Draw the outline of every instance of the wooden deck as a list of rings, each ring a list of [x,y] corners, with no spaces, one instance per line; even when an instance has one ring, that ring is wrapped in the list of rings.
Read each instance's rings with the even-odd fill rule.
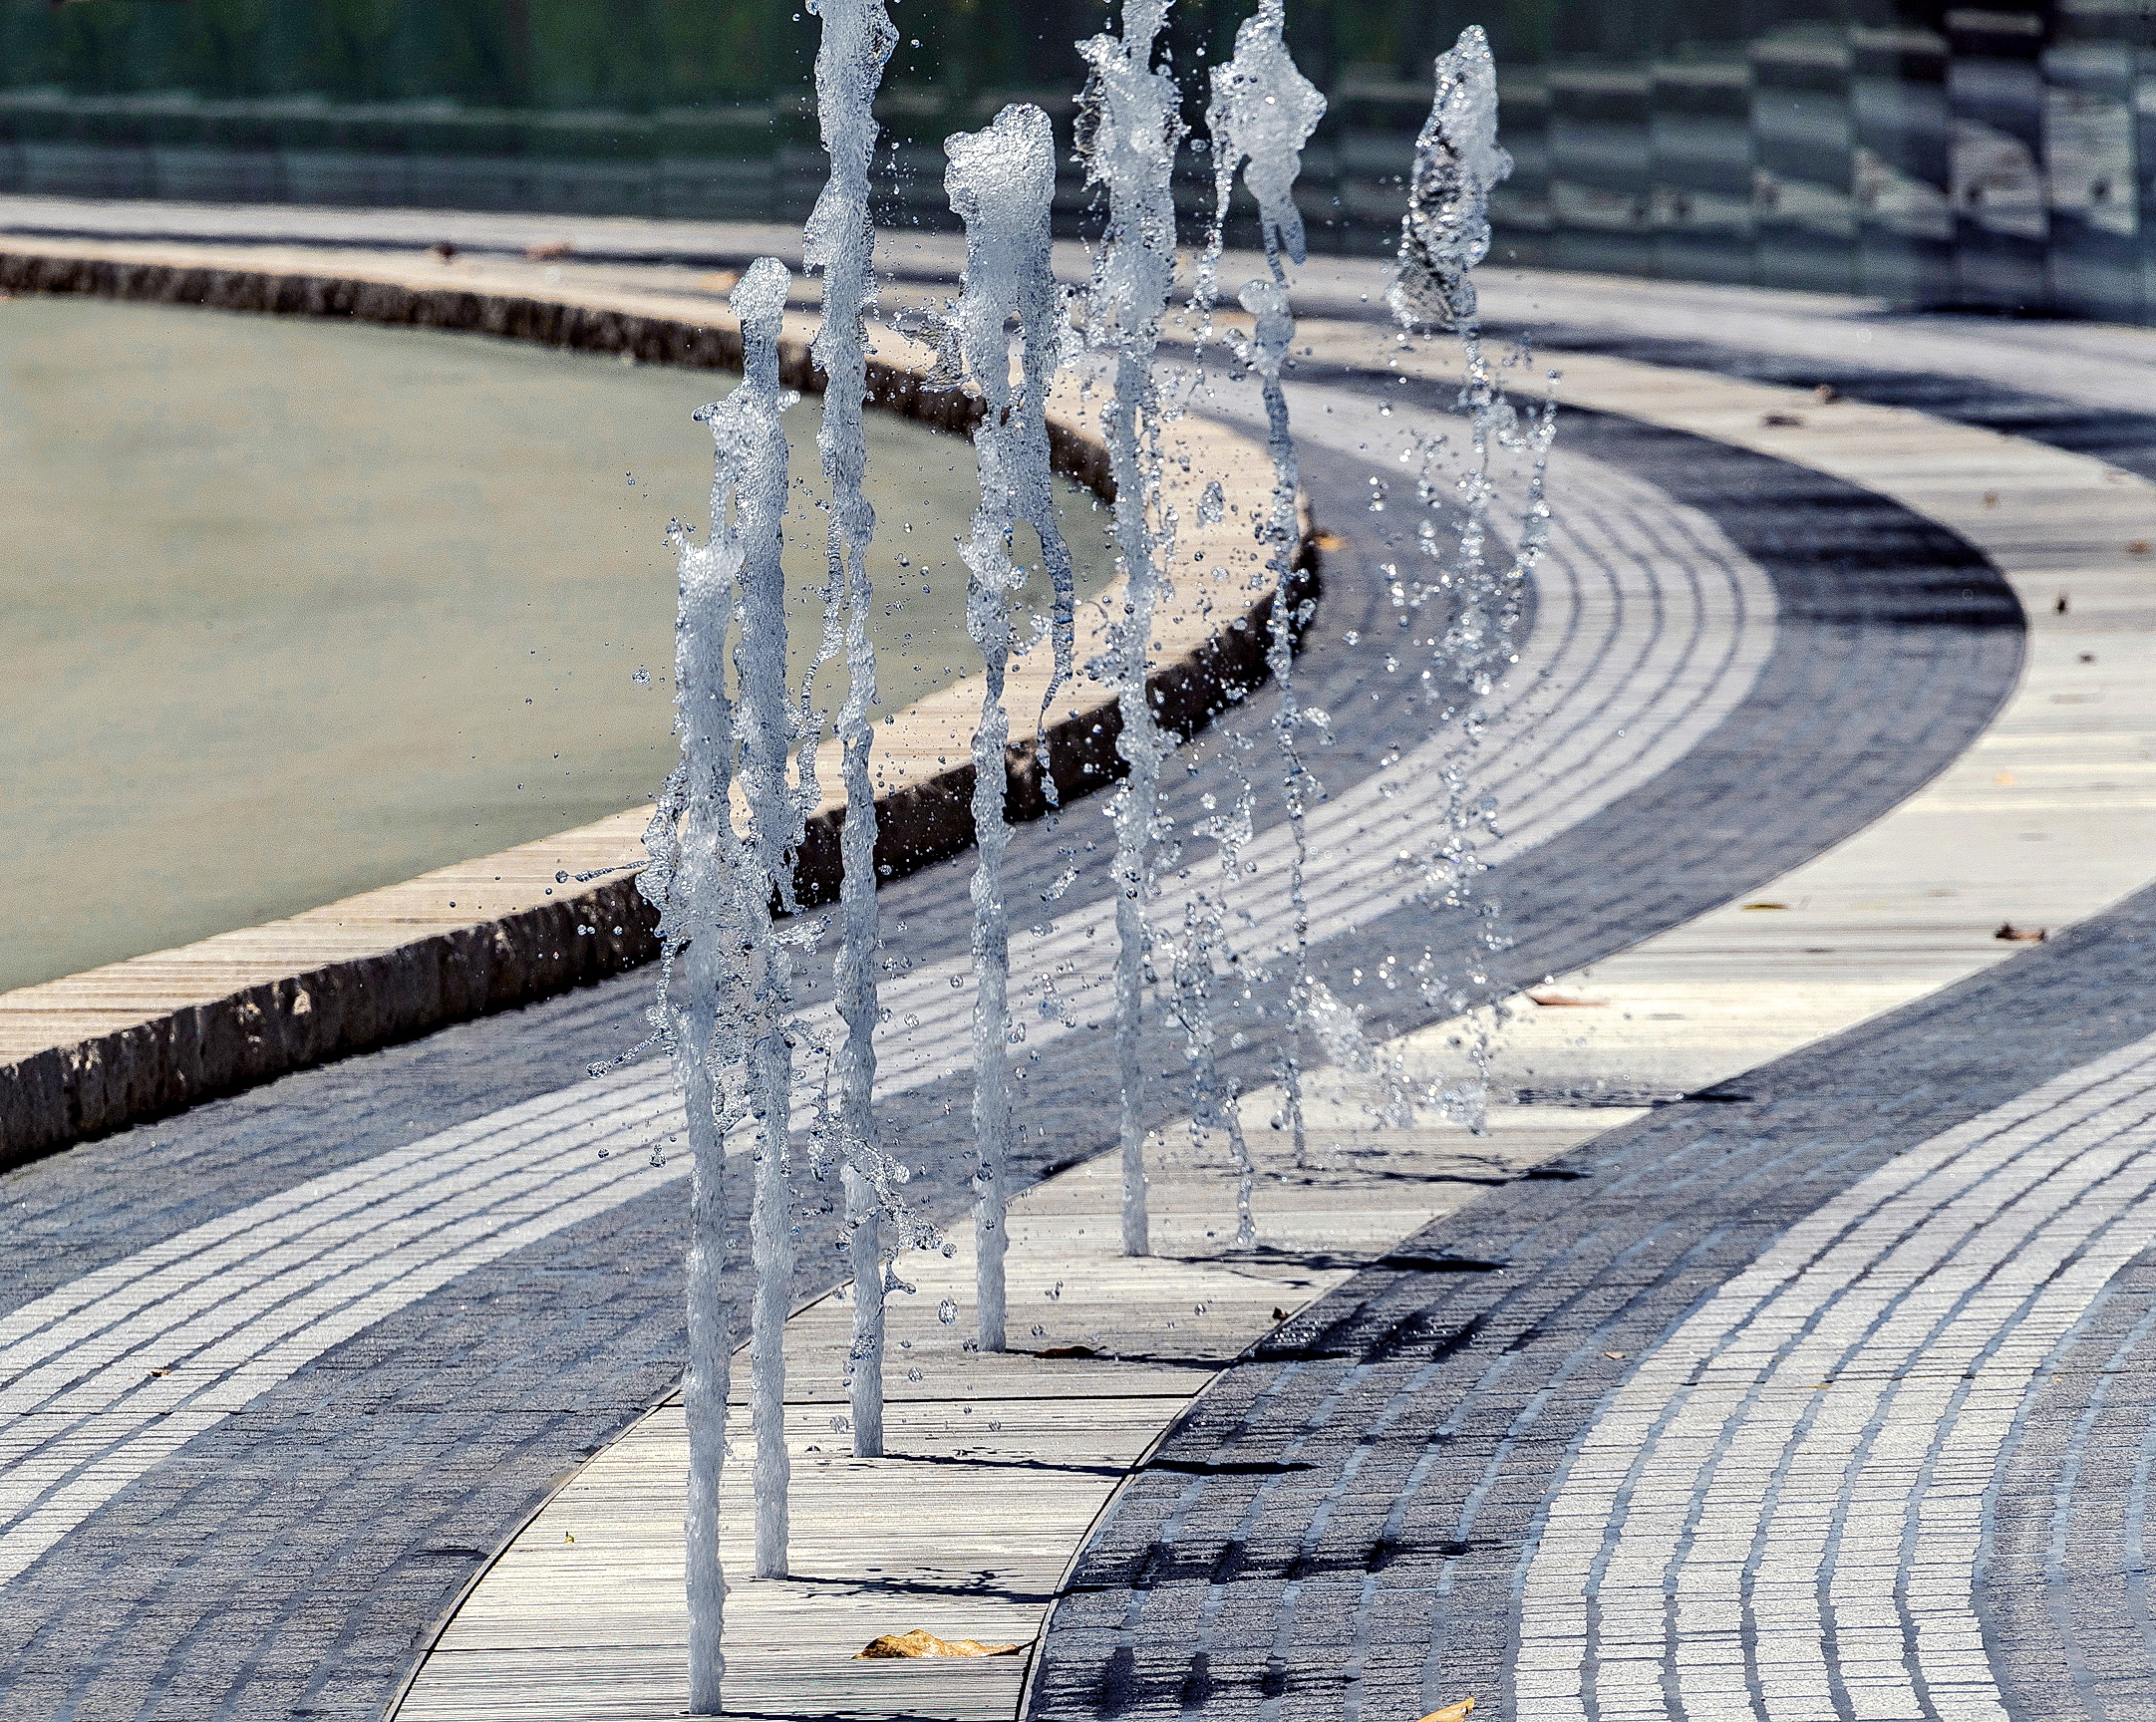
[[[840,1371],[850,1333],[850,1304],[833,1295],[799,1312],[787,1326],[793,1576],[783,1580],[749,1580],[747,1464],[729,1466],[726,1482],[729,1715],[1007,1722],[1016,1710],[1028,1658],[861,1662],[853,1654],[876,1635],[922,1627],[941,1635],[1030,1645],[1085,1531],[1122,1477],[1223,1362],[1401,1236],[1476,1192],[1442,1175],[1528,1164],[1572,1143],[1583,1126],[1627,1116],[1513,1109],[1493,1139],[1445,1128],[1386,1133],[1386,1178],[1359,1173],[1357,1096],[1341,1096],[1314,1137],[1322,1169],[1306,1174],[1276,1163],[1259,1190],[1262,1249],[1236,1251],[1232,1170],[1219,1158],[1190,1159],[1184,1140],[1156,1144],[1152,1259],[1118,1254],[1118,1166],[1106,1156],[1031,1189],[1013,1203],[1009,1302],[1014,1346],[1093,1346],[1103,1357],[1068,1360],[962,1350],[974,1322],[972,1236],[953,1233],[954,1256],[911,1253],[896,1268],[917,1292],[892,1300],[886,1459],[851,1459]],[[485,1574],[442,1635],[394,1714],[398,1722],[653,1722],[681,1714],[687,1669],[681,1521],[687,1440],[678,1401],[669,1401],[578,1472]],[[736,1451],[748,1454],[745,1361],[737,1369]],[[956,1322],[937,1319],[947,1297]]]

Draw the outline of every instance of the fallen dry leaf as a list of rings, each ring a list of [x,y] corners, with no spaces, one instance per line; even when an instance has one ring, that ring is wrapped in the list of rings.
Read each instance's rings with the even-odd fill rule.
[[[2124,547],[2127,553],[2139,555],[2149,553],[2151,549],[2151,544],[2149,540],[2136,539],[2127,542]]]
[[[1799,414],[1780,412],[1771,412],[1762,416],[1761,425],[1766,428],[1798,428],[1803,426],[1804,420]]]
[[[1276,1321],[1286,1320],[1287,1314],[1284,1308],[1276,1305],[1273,1309],[1272,1314],[1272,1318]]]
[[[529,261],[551,261],[571,255],[575,249],[574,242],[568,238],[532,244],[526,248],[524,255]]]
[[[1785,910],[1789,907],[1785,903],[1773,901],[1753,901],[1741,905],[1742,910],[1749,911],[1772,911]]]
[[[1475,1708],[1475,1698],[1469,1697],[1427,1714],[1418,1722],[1464,1722],[1469,1713]]]
[[[1604,1354],[1606,1358],[1613,1360],[1626,1360],[1629,1354],[1623,1351],[1613,1350],[1606,1350]]]
[[[1320,531],[1314,534],[1313,541],[1320,550],[1337,550],[1344,547],[1346,541],[1338,535],[1329,531]]]
[[[2010,922],[2002,922],[1994,935],[1995,940],[2010,942],[2047,942],[2047,930],[2017,928]]]
[[[701,277],[701,284],[708,290],[716,292],[730,291],[741,279],[739,272],[727,270],[721,270],[707,273]]]
[[[1075,1359],[1099,1357],[1101,1353],[1091,1346],[1080,1343],[1044,1347],[1034,1354],[1044,1358]]]
[[[873,1639],[853,1659],[901,1659],[947,1657],[979,1657],[1017,1654],[1021,1647],[1016,1644],[991,1645],[975,1639],[946,1640],[919,1628],[900,1634],[885,1634]]]
[[[1998,505],[2000,499],[1997,491],[1988,490],[1983,495],[1983,504],[1988,507],[1993,507]]]
[[[1546,1007],[1602,1007],[1605,1002],[1581,998],[1549,989],[1530,989],[1525,996],[1536,1005]]]

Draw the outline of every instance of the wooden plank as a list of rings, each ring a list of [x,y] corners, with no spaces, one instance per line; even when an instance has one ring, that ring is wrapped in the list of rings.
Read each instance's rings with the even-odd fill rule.
[[[989,1722],[1015,1713],[1024,1661],[857,1663],[851,1654],[877,1633],[923,1627],[943,1636],[1026,1643],[1034,1638],[1072,1551],[1117,1482],[1214,1370],[1262,1333],[1345,1277],[1348,1267],[1301,1265],[1312,1252],[1335,1264],[1380,1255],[1405,1232],[1475,1193],[1442,1172],[1526,1164],[1573,1140],[1578,1120],[1514,1110],[1494,1140],[1434,1126],[1389,1145],[1385,1173],[1269,1167],[1261,1201],[1265,1250],[1236,1249],[1232,1167],[1215,1153],[1192,1157],[1181,1135],[1155,1141],[1154,1258],[1119,1255],[1117,1164],[1106,1155],[1030,1190],[1013,1203],[1008,1305],[1016,1344],[1090,1344],[1108,1356],[1065,1361],[964,1350],[973,1319],[971,1236],[953,1237],[954,1255],[912,1252],[897,1267],[916,1293],[892,1301],[886,1459],[856,1461],[836,1428],[851,1308],[835,1295],[796,1313],[787,1328],[793,1574],[785,1580],[745,1580],[752,1510],[743,1463],[725,1478],[729,1714]],[[547,1722],[654,1721],[679,1715],[687,1676],[681,1514],[686,1484],[686,1434],[678,1402],[668,1402],[579,1471],[503,1554],[448,1625],[395,1714],[403,1722],[545,1718]],[[735,1448],[747,1454],[746,1408],[738,1406]]]

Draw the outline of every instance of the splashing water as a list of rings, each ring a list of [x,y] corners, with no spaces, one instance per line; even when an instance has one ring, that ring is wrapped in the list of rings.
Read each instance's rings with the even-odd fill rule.
[[[1387,292],[1387,304],[1403,327],[1460,331],[1464,339],[1475,333],[1477,304],[1470,271],[1486,257],[1491,238],[1488,213],[1491,191],[1512,172],[1513,158],[1497,143],[1497,97],[1494,64],[1484,31],[1470,25],[1436,62],[1433,104],[1417,140],[1395,278]]]
[[[1381,1053],[1369,1039],[1355,1010],[1335,996],[1321,980],[1310,983],[1309,1015],[1311,1027],[1333,1064],[1350,1075],[1364,1078],[1378,1089],[1378,1102],[1372,1109],[1379,1123],[1393,1128],[1410,1128],[1415,1122],[1415,1092],[1395,1060]]]
[[[756,1577],[781,1577],[786,1570],[788,1458],[784,1441],[782,1330],[790,1296],[793,1259],[786,1166],[792,1078],[792,949],[807,933],[797,918],[788,930],[777,927],[772,904],[793,909],[792,864],[803,835],[803,807],[788,782],[787,766],[793,730],[785,681],[785,586],[779,551],[787,488],[787,451],[779,416],[794,398],[779,385],[777,343],[790,275],[774,258],[755,262],[730,297],[744,334],[744,382],[729,399],[741,462],[734,531],[742,555],[735,662],[739,691],[740,771],[748,814],[745,862],[735,873],[738,923],[749,967],[743,1038],[749,1112],[758,1125],[751,1228],[756,1277],[751,1334],[752,1418],[756,1441]]]
[[[1196,299],[1207,313],[1217,300],[1217,268],[1224,247],[1226,223],[1235,176],[1239,170],[1259,207],[1262,241],[1277,281],[1282,253],[1299,265],[1305,261],[1304,223],[1292,196],[1303,149],[1326,112],[1326,99],[1298,70],[1283,40],[1285,0],[1262,0],[1258,11],[1238,28],[1234,57],[1213,70],[1206,124],[1212,147],[1215,199],[1213,224],[1197,270]]]
[[[1049,118],[1035,106],[1010,106],[984,131],[948,138],[946,188],[967,232],[967,261],[952,327],[961,360],[986,409],[975,436],[981,495],[961,554],[969,572],[967,623],[986,670],[986,691],[973,744],[973,812],[978,858],[972,885],[973,927],[978,1343],[983,1351],[1004,1350],[1010,1098],[1009,929],[1002,868],[1010,834],[1006,811],[1010,722],[1003,692],[1015,637],[1011,605],[1026,576],[1012,558],[1012,530],[1022,518],[1035,528],[1058,595],[1058,675],[1069,662],[1068,595],[1074,590],[1070,559],[1055,520],[1045,408],[1047,393],[1064,349],[1066,322],[1051,270],[1050,214],[1055,180],[1054,142]],[[1023,382],[1014,396],[1007,324],[1016,316],[1023,326]]]
[[[1447,594],[1453,607],[1423,684],[1439,724],[1456,723],[1459,739],[1439,771],[1447,808],[1442,840],[1424,860],[1421,898],[1471,922],[1477,952],[1463,973],[1452,974],[1430,948],[1412,966],[1424,1004],[1444,1015],[1457,1015],[1482,1002],[1490,988],[1485,958],[1505,948],[1497,899],[1481,890],[1482,843],[1496,834],[1496,804],[1472,771],[1473,754],[1487,725],[1486,702],[1515,659],[1522,593],[1547,540],[1546,470],[1555,422],[1552,402],[1524,416],[1508,400],[1479,330],[1472,271],[1489,250],[1489,195],[1513,164],[1497,142],[1496,76],[1484,33],[1470,26],[1436,63],[1433,105],[1420,135],[1389,305],[1406,335],[1450,332],[1461,344],[1466,376],[1458,399],[1470,426],[1465,461],[1449,488],[1439,482],[1442,451],[1426,443],[1418,494],[1430,512],[1418,529],[1419,550],[1431,577],[1415,582],[1409,598],[1417,611],[1431,595]],[[1479,1131],[1485,1120],[1493,1018],[1477,1011],[1466,1037],[1471,1075],[1457,1087],[1434,1086],[1428,1101]],[[1526,457],[1526,497],[1512,557],[1493,564],[1488,547],[1488,515],[1497,497],[1492,464],[1499,453]],[[1435,522],[1448,490],[1460,522],[1448,557]]]
[[[716,1533],[732,1337],[723,1298],[723,1140],[745,1119],[756,1123],[751,1359],[759,1577],[787,1567],[782,1331],[793,1274],[787,1171],[794,953],[813,937],[792,900],[792,870],[813,788],[813,715],[788,711],[780,535],[788,482],[776,346],[790,278],[769,257],[754,264],[732,297],[745,334],[744,382],[702,414],[717,443],[710,543],[679,532],[678,715],[682,756],[651,825],[642,889],[660,909],[663,958],[654,1029],[675,1057],[692,1153],[689,1332],[691,1710],[718,1713],[725,1585]],[[1054,519],[1044,405],[1069,335],[1048,262],[1053,141],[1038,109],[1008,108],[986,130],[949,139],[947,187],[968,231],[967,273],[953,328],[956,360],[984,399],[980,501],[966,545],[968,621],[989,681],[976,739],[974,929],[982,1347],[1001,1348],[1009,1085],[1008,932],[1002,884],[1009,727],[1003,697],[1024,570],[1013,559],[1014,526],[1033,525],[1055,590],[1055,685],[1070,678],[1075,584]],[[1495,815],[1468,769],[1489,697],[1512,660],[1523,586],[1546,538],[1550,407],[1523,417],[1507,400],[1477,328],[1472,270],[1489,248],[1488,195],[1511,165],[1495,139],[1495,78],[1483,34],[1471,28],[1437,64],[1437,93],[1419,144],[1390,306],[1408,335],[1456,334],[1467,364],[1460,400],[1470,428],[1464,470],[1446,489],[1436,448],[1424,450],[1422,546],[1428,565],[1411,601],[1446,593],[1450,609],[1424,687],[1462,740],[1444,769],[1448,830],[1425,864],[1424,898],[1473,915],[1484,950],[1501,948],[1477,850]],[[1161,403],[1151,369],[1173,271],[1172,161],[1181,137],[1176,82],[1152,64],[1170,0],[1125,0],[1120,35],[1088,39],[1079,147],[1109,211],[1089,293],[1088,341],[1112,354],[1113,396],[1102,408],[1126,600],[1110,648],[1126,778],[1116,794],[1116,1029],[1125,1252],[1148,1252],[1139,1034],[1149,940],[1146,906],[1164,738],[1146,695],[1146,651],[1176,525],[1159,500]],[[851,681],[838,724],[847,800],[836,995],[846,1032],[831,1057],[855,1298],[851,1424],[860,1453],[879,1450],[887,1227],[902,1216],[873,1120],[876,919],[869,713],[875,690],[865,553],[876,523],[862,492],[865,314],[874,297],[867,196],[874,93],[896,38],[882,0],[810,0],[824,27],[816,80],[831,176],[804,236],[804,257],[824,274],[824,321],[814,353],[830,382],[819,445],[832,489],[825,655],[842,639]],[[1274,581],[1267,664],[1281,688],[1275,733],[1295,845],[1296,974],[1288,1087],[1301,1107],[1293,1041],[1306,1028],[1336,1065],[1375,1084],[1381,1122],[1411,1122],[1416,1097],[1343,1003],[1308,975],[1302,819],[1316,787],[1301,759],[1294,674],[1297,465],[1281,377],[1295,334],[1282,258],[1304,259],[1292,185],[1325,103],[1286,53],[1282,0],[1262,0],[1212,88],[1216,212],[1198,292],[1209,315],[1235,173],[1257,198],[1270,273],[1238,294],[1255,327],[1241,355],[1264,388],[1275,488],[1260,534]],[[1240,1238],[1250,1242],[1252,1170],[1235,1099],[1215,1067],[1211,1004],[1227,892],[1252,820],[1247,782],[1231,811],[1207,823],[1223,867],[1220,887],[1194,893],[1179,933],[1160,938],[1192,1063],[1192,1132],[1226,1131],[1238,1171]],[[1525,455],[1531,475],[1516,555],[1502,563],[1487,546],[1498,454]],[[1428,951],[1417,973],[1426,1002],[1457,1011],[1487,980],[1478,970],[1448,977]],[[1438,507],[1457,510],[1457,544],[1439,546]],[[1015,316],[1023,334],[1017,384],[1006,330]],[[799,781],[788,783],[789,748],[800,743]]]
[[[823,318],[812,353],[827,379],[817,442],[831,493],[824,619],[827,651],[843,605],[848,691],[837,721],[846,809],[841,832],[840,945],[834,961],[834,1004],[845,1030],[831,1057],[835,1094],[832,1122],[842,1169],[846,1247],[855,1298],[847,1372],[854,1454],[877,1457],[883,1452],[884,1217],[891,1204],[892,1168],[880,1151],[873,1106],[879,913],[873,860],[878,827],[870,760],[877,668],[868,632],[873,596],[865,559],[876,521],[863,489],[867,459],[862,418],[866,389],[865,312],[875,293],[868,175],[877,134],[871,105],[898,36],[881,0],[808,0],[822,24],[815,73],[819,122],[830,162],[830,175],[804,231],[803,261],[823,271]]]
[[[785,487],[785,450],[777,417],[791,399],[778,388],[776,340],[788,275],[773,259],[759,259],[732,296],[748,347],[744,382],[726,399],[698,411],[716,442],[710,542],[698,545],[687,527],[673,532],[678,557],[677,718],[682,756],[645,834],[651,860],[638,885],[659,910],[663,960],[653,1019],[678,1071],[693,1156],[687,1301],[690,1353],[684,1389],[691,1454],[687,1524],[691,1709],[700,1715],[719,1712],[725,1582],[718,1552],[718,1492],[725,1454],[732,1337],[724,1296],[724,1139],[729,1128],[753,1112],[765,1121],[765,1159],[782,1162],[786,1108],[780,1099],[775,1146],[770,1140],[770,1093],[785,1094],[784,1019],[790,1007],[790,957],[771,925],[772,865],[783,866],[786,891],[798,835],[798,804],[786,791],[782,612],[772,598]],[[753,810],[748,834],[737,830],[731,797],[738,766]],[[760,1249],[757,1319],[762,1322],[765,1269],[790,1266]],[[727,685],[727,646],[735,629],[738,701]],[[770,1227],[766,1181],[760,1166],[755,1219]],[[783,1549],[783,1472],[777,1533]]]
[[[1191,1091],[1189,1130],[1193,1158],[1203,1156],[1210,1134],[1224,1135],[1237,1176],[1237,1246],[1246,1250],[1257,1242],[1253,1202],[1256,1171],[1243,1130],[1236,1082],[1219,1071],[1211,996],[1220,977],[1219,958],[1227,956],[1232,974],[1233,954],[1227,951],[1224,930],[1226,905],[1242,874],[1242,852],[1252,833],[1255,794],[1238,772],[1236,799],[1230,811],[1213,813],[1198,830],[1216,844],[1218,881],[1210,890],[1200,887],[1186,897],[1182,930],[1162,938],[1173,986],[1174,1008],[1184,1030]]]
[[[1168,73],[1152,69],[1155,41],[1165,26],[1169,0],[1124,0],[1120,36],[1099,35],[1078,44],[1091,71],[1081,101],[1079,138],[1088,183],[1105,187],[1107,227],[1095,262],[1089,300],[1087,341],[1114,352],[1113,393],[1102,414],[1115,492],[1113,532],[1127,588],[1111,651],[1120,721],[1116,745],[1128,771],[1111,804],[1118,837],[1114,862],[1118,951],[1114,998],[1122,1163],[1122,1244],[1126,1255],[1149,1254],[1142,1120],[1144,1088],[1140,1055],[1146,935],[1144,906],[1164,739],[1151,711],[1146,682],[1147,650],[1163,567],[1172,553],[1172,520],[1153,530],[1159,490],[1159,400],[1151,365],[1173,276],[1175,235],[1171,180],[1173,158],[1182,135],[1178,85]]]
[[[1272,579],[1266,663],[1277,690],[1273,728],[1292,840],[1289,886],[1293,927],[1289,1021],[1281,1043],[1279,1071],[1296,1162],[1308,1159],[1299,1046],[1310,1006],[1309,936],[1305,880],[1308,858],[1306,811],[1316,788],[1301,757],[1302,711],[1294,678],[1294,647],[1303,616],[1295,597],[1300,472],[1281,376],[1296,332],[1282,259],[1305,262],[1304,226],[1292,196],[1303,148],[1327,111],[1324,97],[1298,70],[1283,41],[1284,0],[1262,0],[1258,12],[1239,27],[1234,57],[1214,71],[1207,114],[1215,178],[1215,218],[1197,282],[1202,316],[1209,323],[1234,178],[1239,169],[1258,206],[1269,277],[1247,282],[1238,298],[1254,321],[1253,335],[1240,354],[1262,383],[1274,479],[1271,505],[1258,530]]]

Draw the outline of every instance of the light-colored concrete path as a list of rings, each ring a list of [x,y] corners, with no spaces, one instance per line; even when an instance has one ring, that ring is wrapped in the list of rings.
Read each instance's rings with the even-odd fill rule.
[[[972,1241],[956,1235],[953,1256],[913,1252],[896,1265],[915,1294],[894,1300],[886,1459],[849,1458],[843,1371],[851,1304],[832,1295],[796,1315],[788,1325],[788,1391],[794,1463],[792,1578],[747,1579],[751,1511],[745,1466],[727,1473],[729,1713],[990,1719],[1014,1715],[1029,1660],[855,1662],[851,1654],[878,1634],[912,1629],[1030,1646],[1073,1552],[1119,1479],[1221,1365],[1417,1222],[1472,1197],[1480,1179],[1539,1158],[1571,1133],[1516,1115],[1494,1140],[1436,1127],[1387,1140],[1386,1178],[1416,1180],[1411,1198],[1351,1174],[1286,1191],[1269,1177],[1260,1192],[1263,1250],[1235,1249],[1234,1173],[1214,1156],[1167,1161],[1153,1189],[1154,1258],[1119,1255],[1117,1174],[1103,1159],[1035,1187],[1013,1205],[1010,1295],[1016,1351],[996,1356],[960,1348],[974,1317]],[[592,1462],[539,1514],[464,1601],[395,1714],[406,1722],[456,1718],[642,1719],[676,1715],[686,1679],[680,1524],[687,1437],[673,1400]],[[1318,1134],[1329,1153],[1359,1139],[1352,1125]],[[1100,1357],[1043,1358],[1041,1349],[1090,1346]]]

